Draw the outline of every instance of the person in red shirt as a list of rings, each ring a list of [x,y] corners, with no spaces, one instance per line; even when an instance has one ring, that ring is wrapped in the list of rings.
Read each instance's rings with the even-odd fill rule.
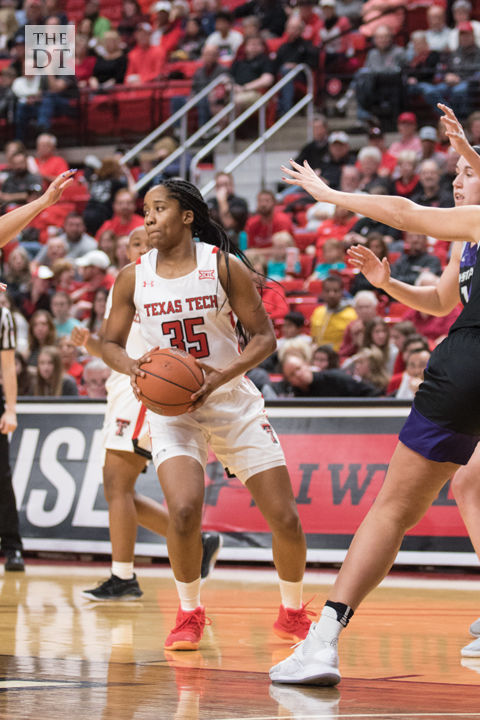
[[[311,41],[313,45],[318,46],[321,40],[321,31],[324,25],[323,21],[316,9],[317,4],[316,0],[298,0],[297,4],[299,15],[305,25],[302,36],[305,40]]]
[[[276,202],[274,193],[268,190],[261,190],[257,196],[257,213],[248,219],[245,228],[248,240],[248,248],[263,249],[272,247],[272,238],[275,233],[282,231],[286,231],[293,235],[294,230],[292,221],[289,215],[275,209]]]
[[[113,215],[111,219],[105,221],[98,230],[95,237],[98,242],[103,233],[107,230],[112,230],[116,236],[120,236],[129,235],[131,231],[144,224],[144,218],[135,213],[135,201],[132,193],[126,189],[119,189],[115,195],[113,205]]]
[[[317,257],[321,259],[321,251],[326,240],[332,238],[334,238],[341,242],[346,234],[352,229],[358,219],[356,215],[350,211],[339,206],[335,208],[333,217],[325,220],[321,223],[317,229],[317,239],[316,243]]]
[[[100,250],[92,250],[76,260],[77,267],[80,268],[82,276],[82,283],[79,289],[71,293],[70,296],[75,303],[75,315],[81,319],[85,319],[89,314],[95,298],[96,293],[99,288],[103,288],[107,291],[114,285],[115,278],[107,272],[110,265],[110,260],[106,254]]]
[[[30,172],[41,176],[45,184],[52,182],[55,177],[68,170],[69,166],[63,157],[55,154],[57,143],[57,139],[53,134],[47,133],[42,133],[37,137],[36,144],[36,152],[34,158],[29,159],[31,166],[29,168]]]
[[[136,44],[128,54],[128,64],[125,78],[125,82],[131,84],[144,84],[152,81],[159,77],[163,69],[166,59],[165,50],[160,47],[154,47],[150,45],[152,26],[148,23],[141,23],[135,32]]]

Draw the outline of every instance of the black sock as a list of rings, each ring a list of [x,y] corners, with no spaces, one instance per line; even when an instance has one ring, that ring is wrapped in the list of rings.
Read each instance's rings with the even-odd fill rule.
[[[324,605],[332,608],[336,611],[337,615],[337,620],[342,626],[346,627],[354,613],[353,609],[349,606],[345,604],[338,602],[333,602],[328,600]]]

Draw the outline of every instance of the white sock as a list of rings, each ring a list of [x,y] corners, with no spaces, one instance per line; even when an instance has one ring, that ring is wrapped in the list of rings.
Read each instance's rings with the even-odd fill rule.
[[[315,634],[320,636],[322,640],[329,643],[336,642],[340,634],[344,627],[337,619],[337,614],[334,608],[328,606],[324,606],[315,628]]]
[[[119,578],[123,580],[128,580],[133,578],[134,572],[134,562],[120,562],[112,561],[112,565],[111,570],[112,574]]]
[[[303,580],[296,582],[285,581],[279,578],[279,582],[282,604],[285,608],[296,609],[300,609],[302,606],[302,602]]]
[[[200,587],[201,577],[192,582],[188,583],[181,582],[175,579],[176,586],[179,597],[182,610],[187,611],[192,611],[200,606]]]

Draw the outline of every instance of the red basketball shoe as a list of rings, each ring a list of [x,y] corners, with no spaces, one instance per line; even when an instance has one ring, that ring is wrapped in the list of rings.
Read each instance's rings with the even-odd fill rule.
[[[183,611],[180,606],[176,618],[176,625],[169,634],[165,642],[164,648],[167,650],[194,650],[198,649],[203,632],[206,623],[205,610],[203,606],[199,606],[194,611]]]
[[[315,616],[314,611],[305,609],[308,603],[303,603],[300,609],[296,609],[286,608],[281,604],[278,617],[273,626],[274,633],[281,638],[295,643],[305,639],[308,633],[312,621],[308,616]]]

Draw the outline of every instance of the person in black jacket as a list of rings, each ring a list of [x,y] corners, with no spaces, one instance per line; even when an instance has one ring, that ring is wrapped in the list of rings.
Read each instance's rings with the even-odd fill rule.
[[[287,40],[278,49],[274,65],[276,75],[283,77],[298,64],[303,63],[308,65],[314,70],[318,64],[318,50],[309,40],[305,40],[302,36],[305,27],[304,23],[298,15],[292,14],[287,22],[286,29]],[[280,117],[294,105],[295,83],[293,80],[281,89],[279,96],[277,115]],[[303,73],[302,75],[297,76],[296,80],[305,82],[305,77]]]
[[[282,37],[285,28],[286,18],[285,11],[281,3],[276,0],[252,0],[237,7],[233,12],[235,18],[254,16],[258,17],[260,21],[260,29],[263,36],[276,37]]]
[[[308,364],[306,360],[297,353],[291,353],[287,352],[282,361],[282,371],[286,385],[291,387],[295,396],[302,397],[370,397],[379,395],[380,391],[372,385],[355,379],[344,371],[336,369],[317,371]]]

